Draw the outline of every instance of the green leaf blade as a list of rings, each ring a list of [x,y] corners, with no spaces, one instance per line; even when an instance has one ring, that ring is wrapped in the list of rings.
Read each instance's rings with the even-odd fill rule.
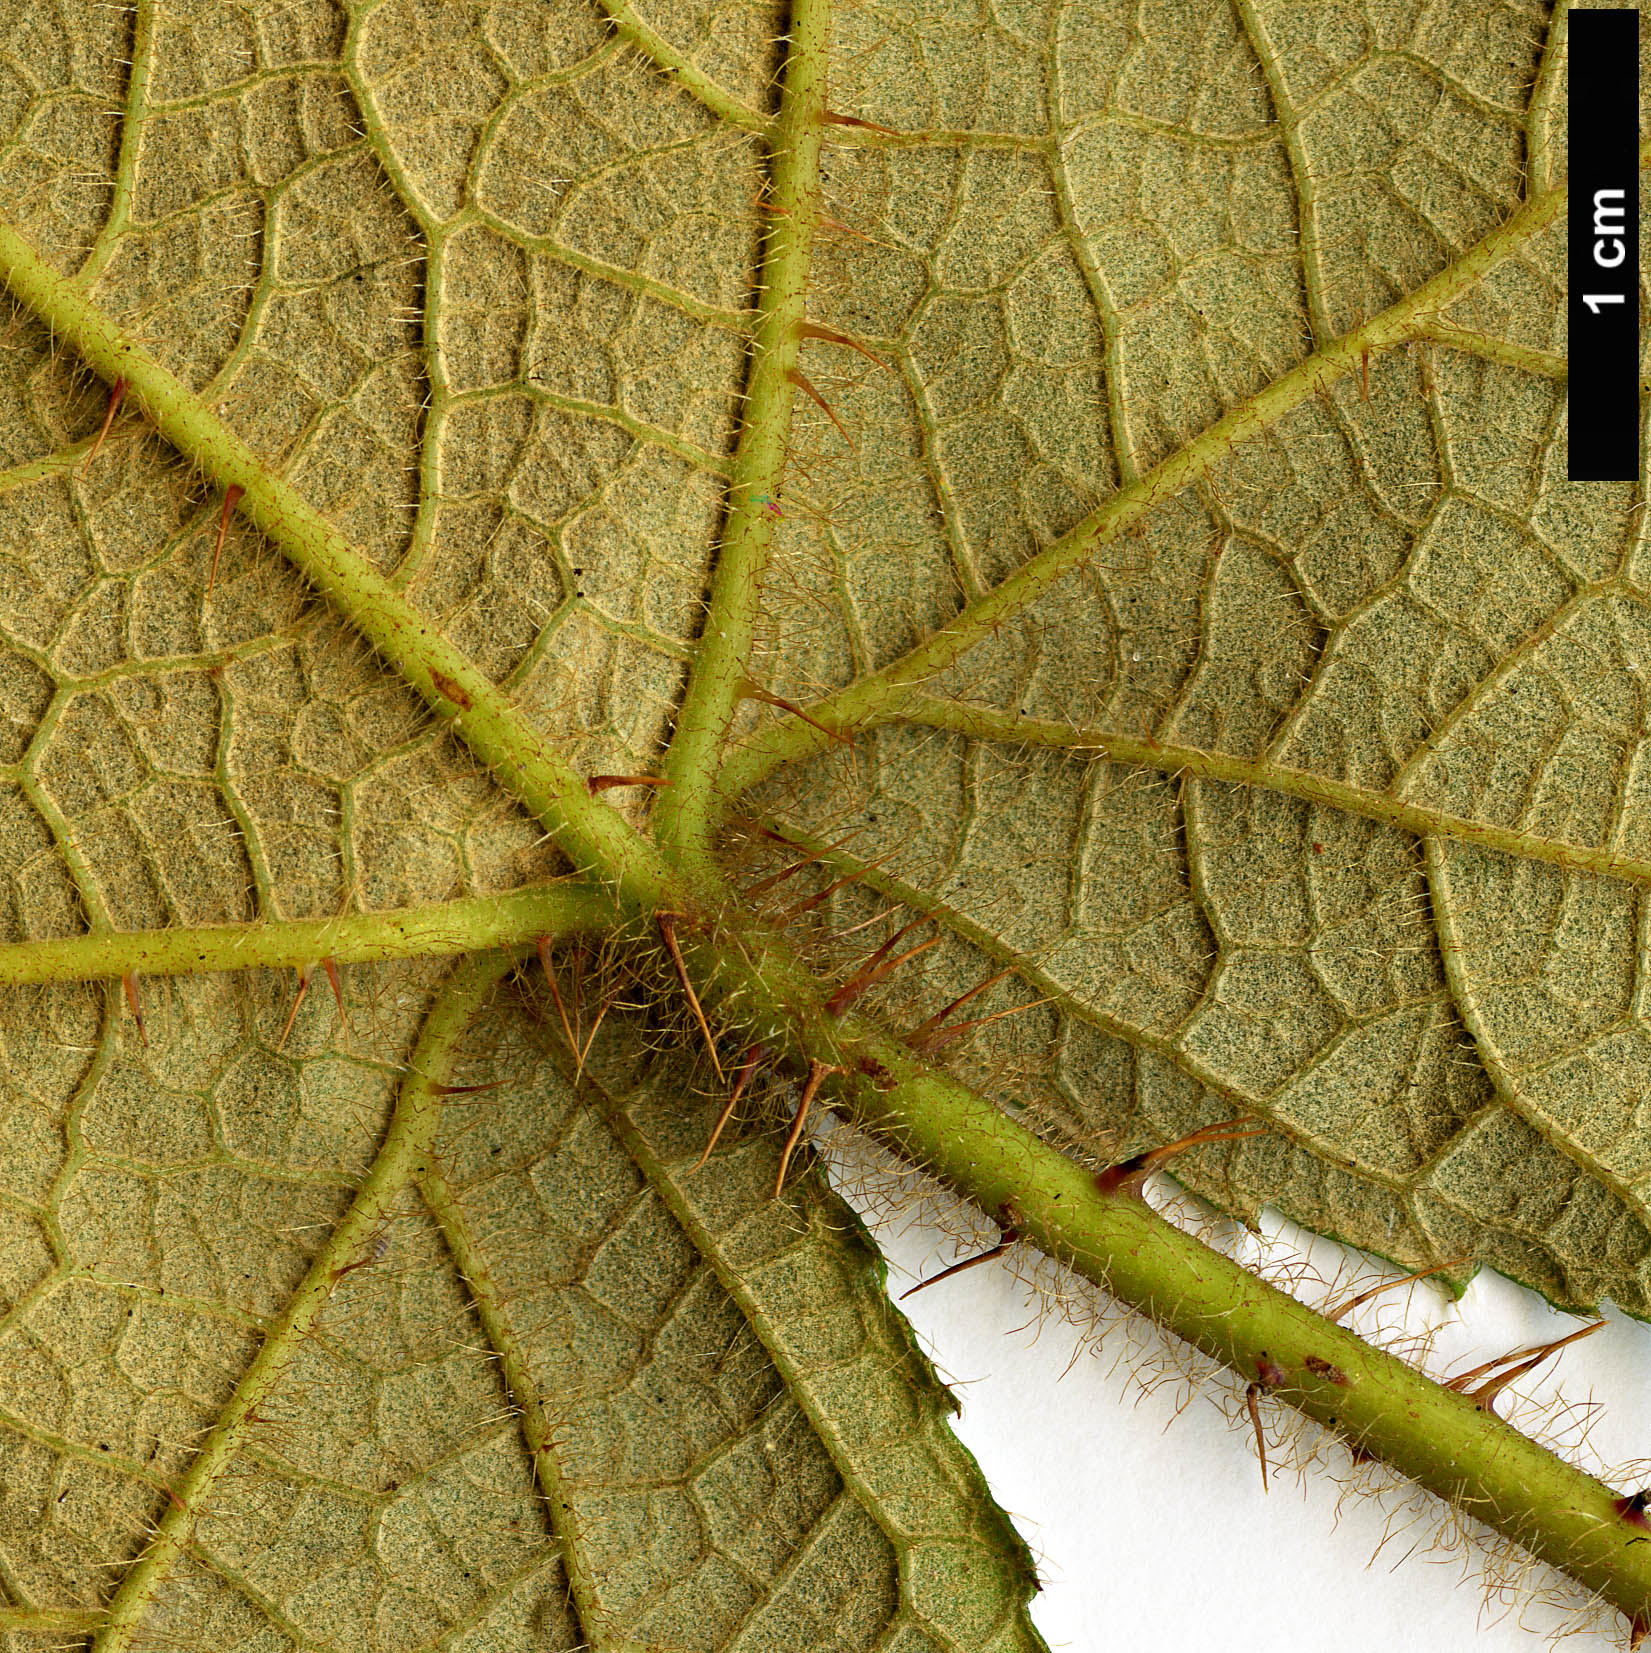
[[[716,1112],[681,1056],[649,1067],[626,995],[675,998],[655,937],[669,912],[718,1035],[747,1017],[795,1059],[840,1070],[824,1097],[898,1132],[909,1032],[978,1094],[945,1094],[1015,1161],[1092,1202],[1090,1170],[1240,1113],[1270,1130],[1175,1162],[1185,1183],[1244,1220],[1269,1206],[1405,1264],[1493,1265],[1562,1304],[1648,1310],[1640,793],[1646,600],[1638,490],[1564,481],[1562,16],[1326,14],[1236,0],[1177,9],[944,11],[916,27],[871,8],[361,2],[266,11],[140,3],[18,23],[0,101],[0,248],[12,293],[0,382],[0,976],[12,983],[0,1050],[0,1445],[16,1495],[0,1522],[0,1630],[121,1648],[261,1635],[301,1645],[1034,1649],[1027,1553],[944,1425],[946,1405],[854,1220],[806,1172],[774,1202],[775,1133],[752,1133],[687,1176]],[[593,1006],[500,998],[476,1017],[464,1093],[425,1073],[420,1039],[447,1042],[438,958],[538,942],[615,994],[608,1038],[579,1053]],[[877,945],[909,917],[939,941],[872,988],[881,1032],[841,1017]],[[449,1130],[428,1160],[395,1147],[414,1091]],[[398,1163],[393,1235],[356,1231],[386,1152]],[[829,841],[820,877],[755,889]],[[946,1088],[933,1073],[909,1080],[919,1114]],[[764,858],[753,824],[803,845]],[[974,1188],[954,1142],[929,1157]]]

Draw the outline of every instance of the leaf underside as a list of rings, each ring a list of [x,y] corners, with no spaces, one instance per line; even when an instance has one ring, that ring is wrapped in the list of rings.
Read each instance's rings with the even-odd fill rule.
[[[930,947],[870,989],[877,1014],[909,1028],[998,971],[944,1058],[1087,1163],[1112,1161],[1242,1111],[1272,1128],[1177,1164],[1189,1187],[1245,1218],[1264,1205],[1410,1266],[1488,1263],[1568,1307],[1609,1298],[1651,1316],[1650,558],[1637,486],[1566,483],[1563,280],[1562,31],[1539,5],[1095,4],[838,8],[828,45],[829,125],[788,454],[760,509],[772,543],[716,854],[737,885],[769,880],[827,841],[841,846],[756,899],[838,981],[913,918]],[[691,1178],[720,1106],[703,1069],[620,1006],[582,1066],[539,982],[477,987],[442,1052],[424,1107],[430,1143],[366,1202],[411,1107],[407,1068],[468,976],[428,958],[341,968],[342,1003],[272,971],[144,981],[101,980],[6,988],[0,1001],[0,1647],[287,1648],[1033,1649],[1027,1556],[942,1421],[947,1399],[888,1304],[870,1242],[809,1168],[774,1202],[779,1085]],[[137,7],[0,4],[0,216],[223,419],[587,776],[658,777],[699,639],[742,429],[775,411],[747,390],[785,12],[762,5],[601,8],[584,0],[141,0]],[[94,457],[108,396],[24,306],[4,300],[0,348],[0,942],[378,913],[515,890],[567,870],[541,825],[255,531],[222,515],[223,496],[124,404]],[[583,1039],[597,990],[576,950],[556,957]],[[602,795],[642,824],[648,787]]]

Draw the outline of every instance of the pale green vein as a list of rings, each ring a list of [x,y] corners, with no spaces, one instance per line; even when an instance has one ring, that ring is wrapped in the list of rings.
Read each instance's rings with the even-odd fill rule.
[[[1561,380],[1568,378],[1568,359],[1562,355],[1519,344],[1489,334],[1452,325],[1441,318],[1417,329],[1416,336],[1447,348],[1468,353],[1533,374]]]
[[[1527,189],[1532,193],[1544,192],[1557,182],[1555,146],[1552,139],[1557,124],[1565,118],[1561,103],[1568,52],[1568,18],[1571,0],[1559,0],[1553,11],[1525,121],[1525,139],[1529,170]]]
[[[1053,140],[1042,134],[980,129],[915,129],[900,131],[871,127],[859,127],[833,124],[830,140],[835,147],[896,150],[906,148],[1008,149],[1048,154]]]
[[[48,749],[73,696],[60,688],[54,695],[33,734],[16,782],[21,793],[35,810],[56,845],[80,903],[83,916],[94,931],[109,927],[109,917],[86,850],[91,834],[83,821],[83,832],[76,833],[39,777],[39,757]]]
[[[677,311],[693,319],[734,332],[746,334],[754,323],[755,313],[715,306],[647,275],[583,253],[548,236],[533,235],[518,229],[480,205],[469,208],[452,226],[453,234],[471,223],[480,224],[523,251],[546,258]]]
[[[1316,172],[1302,145],[1300,117],[1289,98],[1282,57],[1266,37],[1266,28],[1253,0],[1234,0],[1235,11],[1257,68],[1263,78],[1277,122],[1279,136],[1290,171],[1299,215],[1297,225],[1300,275],[1314,342],[1321,345],[1335,336],[1325,296],[1325,281],[1315,186]]]
[[[1108,408],[1108,426],[1113,455],[1123,482],[1133,482],[1139,474],[1124,391],[1128,376],[1122,366],[1122,320],[1107,288],[1099,262],[1082,229],[1065,161],[1065,147],[1084,123],[1078,123],[1064,133],[1062,142],[1051,146],[1049,161],[1061,231],[1080,270],[1095,313],[1102,340],[1102,353],[1105,366],[1104,387]],[[1052,67],[1048,93],[1052,107],[1059,107],[1058,79]],[[1053,38],[1066,13],[1063,7],[1051,13],[1050,33]],[[1051,37],[1050,58],[1052,66],[1060,62],[1055,43]]]
[[[1570,629],[1573,620],[1614,590],[1632,592],[1625,577],[1591,586],[1581,585],[1480,676],[1471,693],[1464,695],[1397,767],[1391,784],[1395,793],[1403,795],[1429,770],[1446,767],[1442,756],[1460,743],[1496,696],[1518,680],[1518,676]],[[1538,756],[1537,771],[1544,769],[1554,756],[1552,749]],[[1275,750],[1283,743],[1275,740]]]
[[[73,472],[91,451],[96,441],[95,433],[73,444],[54,452],[0,471],[0,494]],[[132,419],[118,419],[111,427],[105,444],[129,437],[139,428]],[[17,643],[8,638],[8,646],[17,647]]]
[[[104,1473],[115,1472],[157,1493],[172,1493],[173,1484],[149,1463],[118,1452],[102,1450],[45,1427],[4,1405],[0,1405],[0,1429],[33,1443],[66,1460],[93,1466]]]
[[[61,1266],[66,1248],[53,1244],[54,1264],[17,1296],[0,1317],[0,1343],[10,1339],[17,1329],[26,1325],[38,1306],[58,1291],[65,1284],[83,1276],[80,1270]],[[39,1208],[23,1207],[32,1216],[42,1216],[49,1224],[51,1215]],[[8,1201],[8,1208],[19,1209],[19,1203]]]
[[[472,1611],[454,1619],[437,1639],[425,1645],[431,1653],[473,1653],[473,1649],[499,1646],[500,1602],[508,1603],[513,1593],[544,1575],[556,1564],[546,1559],[539,1559],[499,1579],[491,1585],[492,1599],[485,1600]],[[596,1643],[575,1651],[579,1653],[623,1653],[623,1649],[606,1643]],[[554,1587],[558,1598],[564,1593],[565,1585],[559,1582]],[[551,1644],[547,1634],[542,1644],[548,1650]],[[334,1642],[320,1653],[333,1653]],[[647,1649],[638,1649],[636,1653],[652,1653]],[[549,1597],[551,1590],[547,1587],[542,1594]]]
[[[723,88],[637,14],[627,0],[598,0],[619,34],[659,69],[720,119],[740,129],[760,134],[768,132],[770,122]]]
[[[1061,142],[1067,142],[1074,136],[1093,131],[1131,131],[1160,139],[1181,149],[1227,155],[1248,153],[1277,145],[1278,135],[1272,124],[1249,131],[1229,134],[1197,129],[1184,122],[1157,118],[1109,102],[1104,107],[1086,113],[1061,128]],[[1052,60],[1060,18],[1056,16],[1050,32]]]
[[[1651,882],[1651,861],[1612,849],[1570,843],[1462,816],[1307,772],[1268,759],[1252,759],[1098,729],[1081,727],[913,693],[894,696],[872,722],[907,722],[956,732],[980,739],[1091,754],[1119,763],[1277,792],[1309,803],[1397,826],[1420,837],[1437,837],[1470,843],[1511,856],[1637,882]]]
[[[175,1497],[158,1519],[151,1543],[129,1570],[110,1603],[108,1620],[93,1642],[93,1653],[127,1653],[170,1578],[191,1548],[198,1519],[208,1510],[215,1488],[233,1463],[262,1403],[278,1391],[302,1345],[316,1329],[342,1270],[358,1259],[416,1177],[426,1166],[443,1111],[439,1082],[430,1076],[446,1069],[477,1008],[491,992],[509,955],[491,954],[459,966],[439,994],[425,1022],[381,1148],[350,1207],[314,1259],[175,1488]]]
[[[361,72],[359,60],[360,34],[369,19],[380,7],[375,5],[367,8],[355,8],[350,16],[339,67],[356,105],[367,150],[389,179],[398,199],[427,240],[439,232],[439,226],[421,198],[404,164],[400,146],[393,141],[367,78]],[[291,189],[293,175],[289,174],[283,187]]]
[[[88,291],[105,271],[120,239],[130,227],[138,158],[149,108],[149,85],[154,66],[155,40],[161,0],[133,0],[132,53],[125,106],[122,112],[120,148],[113,177],[113,194],[103,223],[90,253],[74,279]]]
[[[725,477],[731,474],[734,462],[706,450],[670,431],[637,418],[621,407],[566,396],[547,389],[535,382],[530,382],[526,394],[536,401],[570,416],[590,418],[621,429],[639,444],[657,447],[669,452],[704,473]],[[500,393],[489,391],[478,396],[467,394],[453,398],[455,406]]]
[[[556,1423],[535,1380],[527,1352],[510,1317],[508,1296],[496,1281],[461,1204],[432,1161],[419,1175],[416,1185],[437,1223],[465,1285],[511,1400],[519,1412],[518,1423],[534,1465],[548,1525],[557,1543],[574,1609],[593,1653],[628,1653],[634,1644],[604,1634],[605,1619],[596,1582],[585,1563],[589,1546],[582,1533],[579,1516],[565,1490],[562,1469],[556,1454]]]
[[[340,72],[338,60],[330,58],[292,59],[250,72],[238,80],[210,86],[192,94],[149,100],[148,112],[153,115],[165,115],[218,109],[244,103],[250,95],[266,88],[278,87],[284,89],[316,80],[339,80]]]
[[[213,773],[224,805],[240,833],[256,911],[267,918],[276,915],[275,877],[262,824],[244,797],[231,766],[237,731],[237,716],[241,709],[235,695],[220,690],[218,694],[218,724]],[[340,809],[347,812],[353,805],[353,789],[345,789]],[[342,852],[349,857],[353,847],[350,838],[342,838]],[[346,874],[354,871],[346,864]],[[346,887],[356,888],[352,880]],[[341,830],[348,822],[340,821]]]
[[[106,1621],[106,1615],[100,1611],[56,1608],[0,1607],[0,1632],[77,1634],[86,1635],[94,1632]]]
[[[337,965],[446,955],[532,942],[539,935],[594,933],[611,929],[619,915],[599,888],[566,882],[525,887],[501,895],[472,897],[415,908],[308,920],[272,920],[135,932],[103,931],[85,935],[0,945],[0,984],[14,985],[126,975],[170,975],[263,968],[306,969],[329,957]]]
[[[657,851],[608,806],[592,796],[567,759],[512,701],[346,541],[297,489],[271,472],[225,422],[50,266],[12,226],[0,222],[0,280],[108,382],[123,381],[165,438],[197,465],[218,488],[241,488],[240,510],[352,622],[395,670],[445,717],[510,790],[536,814],[576,864],[613,880],[626,901],[653,905],[678,882]]]
[[[882,1430],[847,1427],[823,1402],[819,1390],[820,1372],[799,1359],[799,1345],[807,1348],[811,1340],[777,1317],[748,1260],[736,1263],[714,1219],[727,1220],[727,1196],[705,1187],[706,1209],[696,1205],[680,1179],[686,1164],[668,1166],[624,1107],[590,1084],[607,1121],[670,1214],[707,1262],[774,1364],[790,1394],[825,1447],[844,1484],[879,1527],[899,1558],[904,1610],[947,1649],[961,1653],[959,1640],[911,1599],[912,1551],[935,1531],[916,1532],[891,1509],[889,1482],[900,1479],[900,1456],[890,1459]],[[791,1220],[801,1230],[785,1261],[771,1264],[783,1290],[810,1266],[793,1255],[805,1245],[827,1249],[827,1257],[812,1264],[833,1281],[853,1277],[856,1259],[845,1255],[845,1243],[829,1234],[824,1213],[810,1200]],[[931,1373],[913,1345],[895,1355],[899,1331],[877,1314],[878,1303],[868,1300],[861,1311],[872,1324],[853,1328],[863,1338],[891,1331],[888,1339],[878,1338],[879,1352],[892,1363],[903,1357],[912,1364],[903,1378],[897,1365],[880,1379],[884,1384],[909,1384],[913,1399],[938,1415],[942,1404]],[[999,1585],[1010,1598],[1017,1583],[1030,1588],[1031,1563],[1005,1521],[988,1550],[1001,1567]],[[831,1314],[831,1301],[804,1287],[814,1322],[825,1322]],[[881,1285],[864,1277],[857,1283],[887,1310]],[[940,1478],[964,1468],[930,1462],[927,1472]],[[945,1499],[941,1493],[926,1512],[932,1518]],[[891,1413],[898,1404],[885,1395],[882,1403]],[[816,1325],[812,1338],[827,1341]]]
[[[89,1269],[84,1272],[61,1276],[59,1284],[83,1283],[124,1299],[221,1323],[259,1336],[268,1332],[271,1317],[240,1309],[234,1305],[134,1281],[115,1280]],[[186,1167],[174,1163],[167,1167],[168,1174],[184,1171]],[[99,1167],[115,1162],[100,1155]],[[335,1176],[330,1183],[336,1187],[339,1179]],[[152,1172],[153,1167],[144,1167],[144,1172]]]
[[[305,1635],[288,1614],[282,1612],[266,1590],[262,1590],[203,1545],[197,1549],[193,1558],[202,1569],[220,1580],[263,1615],[268,1624],[287,1644],[282,1653],[290,1647],[292,1653],[332,1653],[337,1643],[325,1644]]]
[[[56,1264],[63,1269],[76,1254],[76,1249],[62,1217],[65,1198],[93,1154],[84,1129],[85,1116],[116,1059],[121,1044],[119,1016],[114,1005],[120,989],[111,984],[104,994],[96,1043],[86,1067],[76,1083],[61,1128],[65,1149],[44,1199],[41,1223]]]
[[[1499,1100],[1546,1142],[1610,1192],[1631,1212],[1648,1219],[1643,1179],[1624,1174],[1621,1159],[1610,1165],[1611,1156],[1586,1140],[1569,1122],[1529,1100],[1518,1076],[1499,1053],[1499,1042],[1465,964],[1466,953],[1456,910],[1445,897],[1449,882],[1444,842],[1430,837],[1423,846],[1441,963],[1453,998]],[[1562,1051],[1534,1072],[1567,1063],[1573,1053]]]
[[[805,708],[827,731],[848,732],[877,713],[889,694],[930,680],[1027,609],[1068,573],[1083,565],[1157,507],[1215,470],[1237,445],[1269,430],[1289,413],[1360,369],[1367,354],[1408,342],[1496,263],[1563,215],[1568,192],[1559,187],[1519,210],[1469,253],[1371,321],[1315,351],[1298,366],[1225,416],[1138,480],[1121,489],[1081,523],[1018,568],[985,597],[969,605],[935,635],[888,666]],[[719,782],[723,800],[730,800],[783,765],[818,752],[832,736],[793,717],[770,725],[732,751]]]
[[[426,251],[422,315],[423,348],[420,365],[425,378],[426,393],[420,421],[418,466],[419,486],[417,502],[407,547],[391,577],[396,588],[405,591],[414,585],[427,563],[435,537],[441,494],[441,446],[453,400],[442,334],[447,285],[448,237],[425,231]]]
[[[657,803],[654,819],[659,840],[669,853],[696,866],[703,875],[716,766],[745,685],[775,526],[767,504],[779,495],[786,461],[820,192],[819,162],[826,101],[826,53],[830,27],[830,0],[796,0],[790,15],[790,41],[780,113],[772,141],[768,237],[758,280],[760,292],[744,414],[728,490],[727,514],[703,632],[662,772],[669,783]]]

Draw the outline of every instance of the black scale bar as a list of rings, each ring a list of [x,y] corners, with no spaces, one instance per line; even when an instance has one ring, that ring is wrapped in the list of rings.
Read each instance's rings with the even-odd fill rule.
[[[1573,10],[1569,12],[1567,108],[1568,136],[1568,478],[1573,481],[1634,481],[1640,473],[1639,92],[1639,10]]]

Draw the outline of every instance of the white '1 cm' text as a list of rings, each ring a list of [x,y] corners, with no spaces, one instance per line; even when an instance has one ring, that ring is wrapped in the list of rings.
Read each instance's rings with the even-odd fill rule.
[[[1593,261],[1600,269],[1615,269],[1623,263],[1626,255],[1625,238],[1625,191],[1619,188],[1604,188],[1594,192],[1594,228]],[[1593,314],[1599,315],[1601,305],[1625,303],[1625,294],[1619,293],[1584,293],[1581,300]]]

